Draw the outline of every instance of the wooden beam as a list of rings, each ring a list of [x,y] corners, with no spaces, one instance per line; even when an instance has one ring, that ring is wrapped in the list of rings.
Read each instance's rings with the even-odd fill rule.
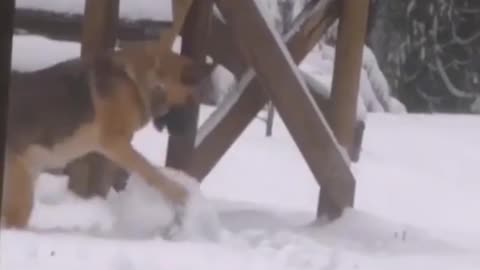
[[[326,88],[329,87],[319,81],[313,76],[306,72],[301,70],[301,74],[310,90],[317,104],[327,119],[330,119],[329,115],[331,111],[332,102],[330,102],[330,89]],[[356,120],[354,130],[354,138],[353,149],[350,154],[350,158],[352,162],[358,162],[360,157],[364,131],[366,126],[365,124],[365,120],[357,117]]]
[[[229,0],[217,0],[218,7],[231,26],[236,40],[240,46],[242,55],[255,70],[259,81],[265,92],[269,95],[311,170],[321,187],[323,200],[327,205],[320,207],[321,215],[325,214],[330,218],[335,218],[341,215],[344,208],[353,207],[355,190],[355,179],[343,154],[326,120],[316,104],[305,83],[301,77],[294,61],[278,33],[273,30],[261,13],[260,9],[254,0],[233,1]]]
[[[223,65],[225,67],[231,72],[239,79],[239,78],[246,69],[246,65],[241,57],[236,57],[239,55],[237,45],[234,41],[232,36],[230,27],[226,24],[220,19],[216,13],[215,16],[212,16],[211,29],[211,35],[208,41],[209,43],[207,53],[214,59],[216,63]]]
[[[366,35],[369,4],[369,0],[342,0],[341,16],[339,21],[338,32],[338,36],[336,44],[334,70],[332,82],[331,105],[329,114],[331,127],[340,144],[348,151],[349,155],[353,157],[355,155],[354,134],[359,88],[360,74],[362,62],[363,50]]]
[[[213,2],[210,0],[198,0],[194,1],[186,18],[184,27],[182,31],[182,44],[181,53],[190,57],[196,61],[205,61],[208,43],[207,43],[213,7]],[[182,118],[187,122],[182,124],[186,127],[182,134],[172,134],[169,136],[166,161],[166,166],[172,167],[178,169],[186,169],[189,165],[193,152],[198,122],[199,106],[193,105],[180,108],[178,108],[168,114],[182,114]],[[177,10],[176,13],[182,13]]]
[[[172,0],[173,27],[172,25],[173,32],[177,35],[181,32],[184,27],[187,15],[188,15],[191,7],[192,7],[194,0]]]
[[[82,28],[83,14],[73,14],[22,8],[17,8],[15,18],[15,28],[24,30],[31,34],[35,34],[45,36],[52,39],[58,40],[80,42],[82,38]],[[134,20],[123,18],[119,18],[117,29],[117,33],[118,43],[145,40],[159,39],[157,38],[172,27],[172,22],[168,21],[161,21],[150,19],[142,19]]]
[[[45,36],[52,39],[79,42],[81,42],[82,35],[81,32],[83,15],[73,14],[66,14],[36,10],[22,9],[16,9],[15,24],[17,28],[26,30],[31,33]],[[244,65],[242,59],[233,57],[228,54],[235,45],[232,41],[229,28],[218,16],[217,14],[212,15],[211,30],[211,35],[208,41],[208,54],[215,59],[216,62],[225,66],[235,74],[240,74],[243,70]],[[122,44],[142,40],[151,40],[158,39],[168,30],[172,29],[172,23],[170,22],[147,20],[133,20],[119,19],[117,27],[117,34],[118,46],[122,48]]]
[[[170,48],[172,47],[176,38],[184,28],[185,22],[190,10],[193,6],[194,0],[172,0],[172,5],[173,23],[172,27],[165,32],[160,41]]]
[[[87,59],[93,58],[98,54],[115,46],[116,38],[116,30],[119,13],[119,0],[86,0],[85,5],[84,17],[82,31],[82,47],[81,52],[82,58]]]
[[[119,0],[86,0],[85,5],[82,35],[81,58],[89,62],[106,51],[114,48],[116,41],[116,32],[119,14]],[[123,169],[101,155],[96,153],[91,153],[77,159],[67,164],[64,172],[69,176],[68,188],[78,195],[84,198],[89,198],[96,195],[104,197],[107,195],[108,191],[115,181],[121,181],[124,179],[116,179],[118,175],[127,175]]]
[[[6,144],[8,111],[8,106],[10,82],[11,59],[12,53],[12,43],[13,27],[15,7],[15,0],[2,0],[0,4],[0,213],[2,208],[4,180],[4,168]]]
[[[229,34],[221,40],[235,45],[224,51],[221,58],[229,58],[233,60],[224,60],[225,66],[236,74],[239,79],[238,88],[225,97],[225,101],[201,127],[198,132],[195,149],[191,165],[188,172],[199,179],[204,179],[230,147],[265,105],[268,99],[255,76],[255,72],[251,69],[244,73],[246,69],[238,51],[238,44],[234,43],[230,31],[223,31]],[[291,28],[283,37],[295,63],[300,63],[308,53],[316,44],[323,34],[338,16],[338,8],[336,0],[325,0],[307,6],[301,14],[295,19]],[[230,25],[217,28],[230,29]]]

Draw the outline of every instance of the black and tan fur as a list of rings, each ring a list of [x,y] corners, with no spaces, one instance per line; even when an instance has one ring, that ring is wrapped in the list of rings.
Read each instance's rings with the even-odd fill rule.
[[[131,142],[133,135],[153,118],[165,115],[171,109],[192,102],[199,102],[200,94],[198,89],[203,79],[208,77],[213,67],[204,63],[194,63],[188,58],[174,53],[169,50],[158,50],[153,42],[135,46],[106,54],[89,63],[76,59],[65,61],[45,69],[28,73],[12,73],[10,109],[8,123],[5,199],[3,205],[3,223],[8,227],[22,228],[27,226],[33,205],[33,191],[34,181],[41,172],[53,168],[62,168],[70,161],[92,152],[100,153],[128,171],[136,172],[151,185],[160,190],[174,205],[182,205],[187,197],[186,191],[174,182],[169,180],[132,147]]]

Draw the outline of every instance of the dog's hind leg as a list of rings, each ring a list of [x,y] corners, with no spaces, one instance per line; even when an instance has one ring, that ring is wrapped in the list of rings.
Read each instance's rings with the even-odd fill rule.
[[[5,180],[4,199],[2,206],[3,223],[8,228],[14,227],[15,228],[25,228],[28,224],[33,207],[33,202],[34,182],[32,178],[32,175],[28,170],[23,160],[14,155],[7,155],[6,164]]]

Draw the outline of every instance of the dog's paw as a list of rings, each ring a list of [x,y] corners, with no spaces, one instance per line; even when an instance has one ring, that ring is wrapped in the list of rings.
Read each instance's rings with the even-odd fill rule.
[[[182,185],[174,181],[170,180],[164,182],[162,186],[162,190],[167,199],[174,205],[177,206],[184,206],[188,198],[189,193],[187,189]]]

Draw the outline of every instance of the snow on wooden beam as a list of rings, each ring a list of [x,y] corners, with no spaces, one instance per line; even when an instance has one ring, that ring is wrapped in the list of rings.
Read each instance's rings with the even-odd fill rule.
[[[177,19],[183,19],[186,13],[181,11],[190,8],[188,14],[185,19],[184,26],[182,30],[182,42],[181,53],[188,56],[196,61],[205,61],[208,43],[209,27],[211,20],[213,8],[213,1],[209,0],[197,0],[192,3],[187,1],[177,2],[183,5],[175,6],[174,13],[177,17],[173,18],[176,23]],[[193,105],[174,110],[169,114],[181,114],[185,123],[181,123],[184,128],[182,134],[170,134],[168,142],[166,165],[178,169],[186,169],[190,164],[194,146],[197,130],[199,110],[199,106]]]
[[[325,214],[330,218],[335,218],[341,215],[344,208],[353,207],[355,188],[355,179],[349,167],[349,163],[346,159],[326,120],[316,104],[305,83],[300,75],[293,59],[278,33],[267,22],[254,0],[235,1],[231,0],[216,0],[217,5],[231,27],[236,40],[241,48],[241,54],[254,69],[257,74],[257,78],[265,93],[270,97],[308,165],[321,187],[323,200],[327,207],[320,207],[322,210],[321,215]]]
[[[211,116],[200,128],[197,134],[196,147],[191,165],[187,172],[202,180],[213,168],[234,142],[265,105],[268,100],[255,76],[255,72],[251,69],[242,75],[246,68],[231,34],[231,30],[227,30],[223,41],[231,45],[224,50],[222,59],[228,57],[232,60],[224,60],[225,66],[233,72],[239,80],[237,89],[229,93],[225,100]],[[315,45],[323,34],[338,16],[338,9],[335,0],[324,0],[308,6],[303,11],[294,22],[290,30],[283,37],[295,62],[299,64]],[[231,26],[222,26],[218,25],[217,29],[230,29]]]
[[[13,25],[15,1],[13,0],[2,0],[0,3],[0,211],[2,208],[2,202],[4,182],[4,167],[6,143],[7,114],[8,112],[9,86],[11,65],[12,45]]]
[[[350,157],[355,155],[354,133],[356,120],[357,102],[359,89],[360,75],[362,64],[363,47],[365,42],[369,4],[370,0],[342,0],[342,6],[338,29],[338,36],[336,44],[334,70],[332,82],[332,92],[330,102],[331,103],[329,116],[330,124],[335,135],[340,144],[349,151]]]

